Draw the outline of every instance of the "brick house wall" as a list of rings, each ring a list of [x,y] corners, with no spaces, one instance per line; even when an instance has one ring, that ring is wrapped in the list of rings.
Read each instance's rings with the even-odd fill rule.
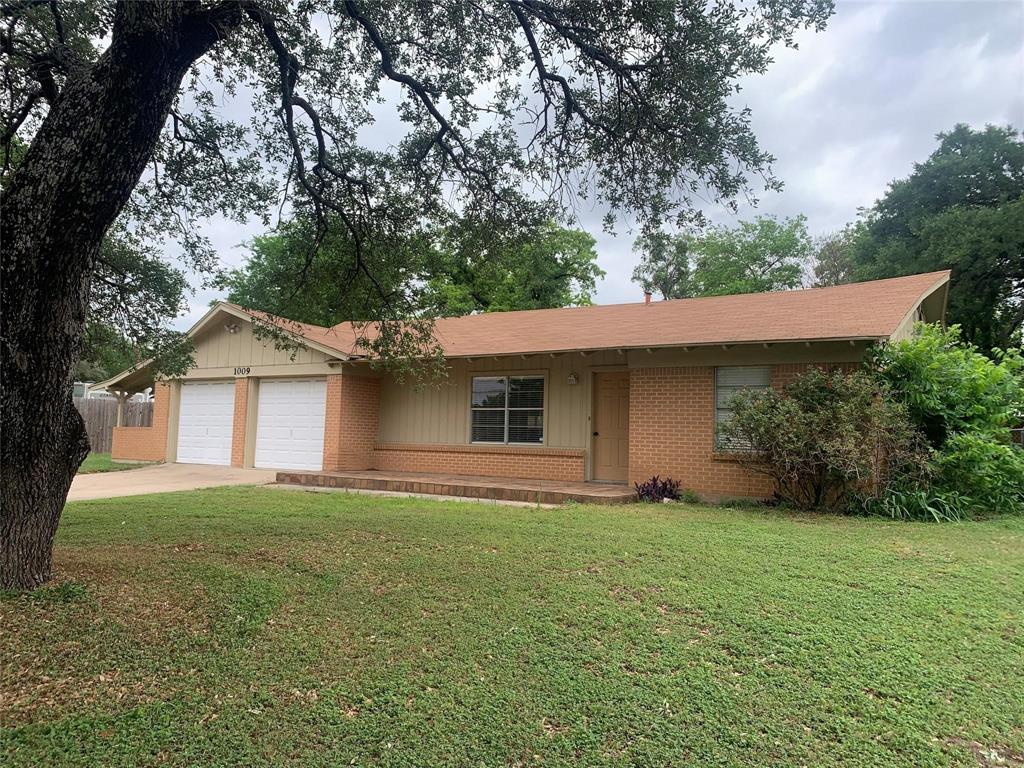
[[[709,497],[769,497],[773,490],[771,480],[743,469],[731,455],[714,451],[715,403],[715,366],[633,368],[630,373],[630,440],[629,483],[640,482],[656,474],[682,479],[684,486]],[[379,408],[379,388],[374,391],[369,406],[357,393],[338,402],[357,404],[361,420],[352,419],[337,436],[342,445],[352,439],[358,459],[343,466],[335,462],[334,469],[364,469],[574,481],[585,480],[585,450],[538,447],[435,444],[377,443],[367,455],[368,436],[375,431]],[[771,365],[770,382],[779,389],[813,365],[806,363]],[[853,370],[857,363],[819,364],[819,368]],[[333,416],[329,383],[328,424]],[[324,468],[329,468],[326,452]]]
[[[380,470],[541,479],[564,481],[583,481],[585,472],[585,452],[581,449],[572,449],[508,446],[401,444],[377,444],[374,453],[373,468]]]
[[[766,497],[772,495],[772,481],[741,468],[734,457],[714,451],[715,366],[661,367],[630,368],[629,483],[640,482],[656,474],[681,480],[683,486],[709,497]],[[585,480],[586,449],[496,445],[395,443],[378,442],[381,380],[348,374],[336,374],[327,376],[323,471],[383,470],[573,481]],[[170,387],[162,382],[155,387],[153,427],[114,427],[112,458],[121,460],[166,461]],[[249,379],[236,379],[231,459],[232,466],[243,467],[246,441],[246,426],[251,391]],[[770,379],[774,387],[782,387],[808,368],[808,363],[772,365]],[[854,362],[819,366],[849,370],[859,367]]]
[[[323,470],[328,471],[353,470],[372,469],[374,461],[374,447],[377,437],[380,402],[380,380],[372,378],[349,375],[332,375],[327,377],[327,386]]]
[[[247,419],[250,387],[248,378],[236,378],[235,383],[231,453],[231,467],[244,467]]]
[[[170,386],[166,383],[157,383],[154,387],[154,407],[151,427],[114,427],[112,431],[112,441],[111,458],[114,460],[160,462],[166,460],[169,406],[170,402]]]
[[[642,482],[654,475],[667,476],[682,482],[683,486],[700,494],[714,497],[729,496],[764,497],[771,494],[771,481],[742,469],[735,461],[714,453],[715,369],[712,365],[703,367],[633,368],[630,374],[629,483]]]
[[[323,471],[335,471],[339,469],[339,455],[341,448],[341,418],[342,374],[326,376],[326,388]]]
[[[712,498],[733,497],[767,498],[773,494],[771,479],[743,469],[730,454],[715,452],[714,441],[715,417],[715,366],[636,368],[630,370],[630,430],[629,483],[641,482],[654,475],[667,476],[682,482],[683,487]],[[814,364],[800,363],[771,366],[770,381],[773,387],[780,389]],[[855,363],[818,365],[822,368],[852,370],[859,366]]]

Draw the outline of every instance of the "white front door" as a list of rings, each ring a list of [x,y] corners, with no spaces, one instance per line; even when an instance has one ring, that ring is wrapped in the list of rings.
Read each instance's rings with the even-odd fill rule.
[[[182,384],[180,402],[176,461],[182,463],[224,465],[230,465],[231,455],[235,386],[233,382],[193,383],[187,382]]]
[[[264,468],[319,470],[322,468],[326,403],[326,380],[320,379],[286,380],[262,379],[259,384],[258,405],[254,466]]]

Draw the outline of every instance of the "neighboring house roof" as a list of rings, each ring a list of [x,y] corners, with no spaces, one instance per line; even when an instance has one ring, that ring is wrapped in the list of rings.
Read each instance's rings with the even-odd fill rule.
[[[927,298],[948,285],[949,270],[824,288],[652,302],[490,313],[436,320],[434,334],[448,357],[465,357],[566,352],[587,350],[701,346],[729,344],[840,341],[873,341],[893,337]],[[356,344],[358,331],[372,337],[373,324],[360,328],[348,322],[329,328],[298,322],[220,301],[188,333],[194,337],[209,325],[220,312],[273,324],[306,345],[338,359],[358,359],[366,355]],[[147,367],[149,361],[91,388],[102,389],[131,381]]]

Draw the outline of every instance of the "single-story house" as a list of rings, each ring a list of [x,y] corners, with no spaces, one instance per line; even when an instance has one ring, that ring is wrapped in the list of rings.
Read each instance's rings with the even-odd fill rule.
[[[351,323],[325,327],[287,324],[299,350],[279,349],[273,340],[253,331],[255,313],[230,303],[217,303],[189,332],[195,346],[195,365],[181,379],[157,380],[145,364],[94,386],[126,394],[154,386],[155,407],[152,427],[115,427],[112,458],[331,472],[372,470],[566,481],[637,482],[655,475],[670,476],[703,495],[763,497],[772,490],[765,478],[746,472],[716,439],[716,424],[729,417],[730,398],[742,387],[779,387],[810,366],[855,368],[871,345],[907,337],[916,321],[943,322],[950,274],[945,271],[825,288],[758,294],[486,314],[437,320],[435,334],[446,355],[447,381],[418,389],[376,369],[359,349]]]

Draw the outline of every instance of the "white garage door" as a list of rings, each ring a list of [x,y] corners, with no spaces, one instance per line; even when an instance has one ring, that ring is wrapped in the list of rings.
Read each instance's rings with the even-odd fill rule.
[[[230,465],[231,453],[235,386],[233,382],[218,382],[214,383],[184,383],[181,388],[176,460],[180,463]]]
[[[326,395],[326,380],[284,380],[262,379],[259,384],[257,426],[254,463],[255,467],[318,470],[322,468]]]

